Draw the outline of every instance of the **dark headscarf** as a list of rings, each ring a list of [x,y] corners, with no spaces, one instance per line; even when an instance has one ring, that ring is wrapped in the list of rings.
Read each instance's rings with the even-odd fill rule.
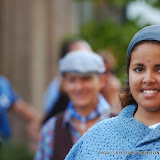
[[[142,29],[134,35],[134,36],[130,42],[130,43],[127,50],[127,73],[128,78],[127,79],[127,84],[129,81],[129,76],[128,73],[129,74],[128,70],[129,72],[130,59],[132,51],[135,45],[140,42],[143,41],[151,40],[158,41],[160,42],[160,25],[150,25],[152,26],[148,26]]]

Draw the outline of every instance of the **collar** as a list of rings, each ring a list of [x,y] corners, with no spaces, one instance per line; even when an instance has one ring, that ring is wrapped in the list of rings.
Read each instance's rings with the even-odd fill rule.
[[[75,118],[83,122],[85,122],[89,120],[91,120],[99,116],[100,116],[100,119],[109,118],[110,114],[110,105],[108,103],[100,93],[98,96],[98,102],[97,106],[88,116],[84,117],[78,114],[78,113],[74,108],[74,106],[72,102],[71,101],[69,102],[66,110],[64,114],[63,124],[65,124],[63,125],[69,124],[71,123],[71,119],[74,118]]]

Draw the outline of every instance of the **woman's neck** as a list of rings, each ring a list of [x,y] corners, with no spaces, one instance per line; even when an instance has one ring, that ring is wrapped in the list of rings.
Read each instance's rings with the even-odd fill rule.
[[[153,111],[147,110],[142,109],[144,108],[139,107],[138,108],[135,114],[134,113],[134,118],[138,121],[139,121],[147,126],[150,126],[159,122],[160,122],[160,110]]]

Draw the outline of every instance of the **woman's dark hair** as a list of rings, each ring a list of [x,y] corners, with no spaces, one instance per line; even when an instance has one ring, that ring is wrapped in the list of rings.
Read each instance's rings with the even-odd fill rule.
[[[121,90],[119,97],[121,105],[121,108],[123,108],[131,104],[136,104],[137,106],[137,103],[134,99],[130,91],[130,89],[129,84],[126,84]]]
[[[132,104],[136,104],[137,106],[137,103],[133,97],[130,91],[129,82],[128,80],[126,84],[123,88],[122,87],[119,97],[121,105],[121,108],[127,107],[125,106]],[[131,53],[127,58],[127,72],[129,78],[129,69],[131,58],[132,53],[135,49],[135,48],[141,44],[148,43],[160,45],[160,42],[155,40],[143,40],[145,41],[141,41],[137,43],[136,43],[131,52]]]

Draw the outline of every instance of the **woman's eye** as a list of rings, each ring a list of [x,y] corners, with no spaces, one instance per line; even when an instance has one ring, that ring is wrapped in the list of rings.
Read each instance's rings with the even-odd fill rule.
[[[140,72],[144,69],[140,68],[135,68],[134,71],[136,72]]]
[[[159,74],[160,72],[160,67],[158,70]]]

